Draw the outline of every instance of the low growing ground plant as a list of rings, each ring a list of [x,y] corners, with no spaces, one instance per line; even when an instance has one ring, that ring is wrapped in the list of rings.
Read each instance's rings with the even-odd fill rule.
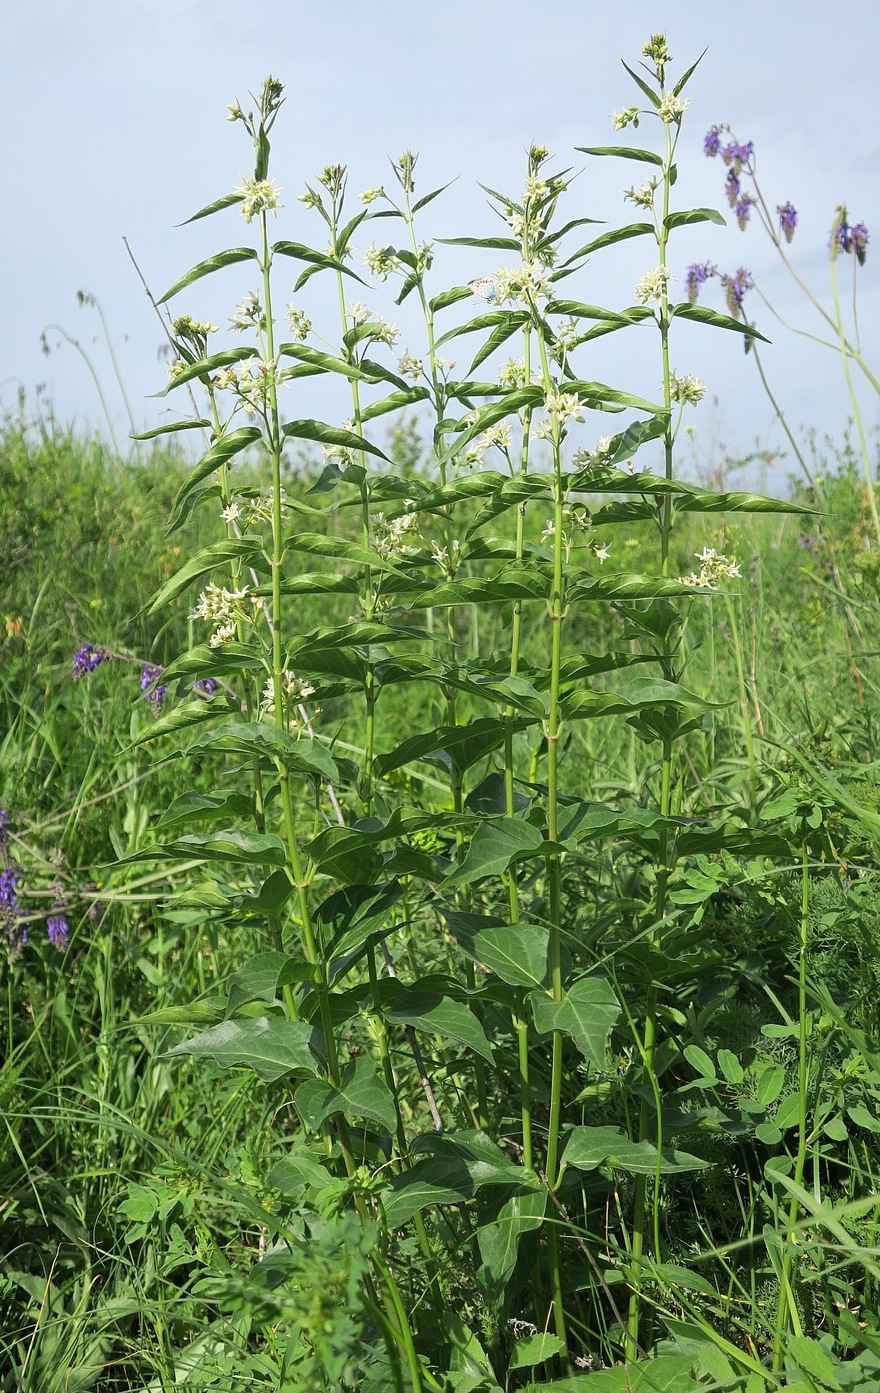
[[[393,159],[391,179],[349,201],[345,168],[327,165],[300,197],[321,245],[290,239],[269,159],[284,89],[268,77],[249,109],[229,108],[253,146],[254,174],[194,216],[241,215],[252,237],[194,266],[158,302],[176,302],[168,396],[197,389],[205,411],[149,434],[207,431],[209,446],[181,485],[168,520],[171,537],[200,518],[223,534],[189,553],[152,598],[148,616],[187,636],[178,654],[141,654],[144,695],[127,751],[180,765],[182,791],[118,851],[113,874],[133,890],[144,877],[198,968],[185,972],[191,999],[157,1000],[134,1027],[173,1119],[117,1204],[126,1226],[127,1290],[102,1312],[105,1337],[64,1367],[107,1371],[119,1321],[138,1319],[127,1387],[413,1390],[483,1393],[541,1387],[575,1391],[877,1387],[876,1144],[880,1074],[872,993],[830,972],[838,943],[858,943],[863,974],[870,974],[877,934],[868,866],[877,836],[869,770],[853,780],[841,730],[812,759],[796,741],[767,762],[777,716],[762,698],[750,636],[762,597],[730,541],[746,524],[812,526],[805,505],[701,488],[680,478],[676,449],[685,414],[705,389],[677,358],[678,321],[760,340],[743,317],[671,297],[675,231],[722,215],[676,205],[679,147],[695,63],[673,84],[665,37],[652,35],[631,75],[639,103],[613,115],[614,129],[648,131],[643,144],[581,147],[583,155],[636,162],[649,177],[626,194],[639,219],[596,235],[573,175],[537,143],[529,149],[521,192],[486,191],[504,232],[455,238],[479,260],[470,284],[437,289],[425,215],[443,189],[419,190],[413,153]],[[231,317],[232,347],[178,306],[191,284],[233,266],[252,270],[254,283]],[[603,337],[625,331],[656,335],[658,401],[601,381]],[[603,256],[637,238],[646,264],[624,309],[595,304]],[[109,670],[134,651],[86,637],[75,658],[84,683]],[[378,308],[418,304],[424,339],[392,358],[397,331]],[[338,384],[343,424],[317,419],[308,406],[315,377]],[[337,325],[314,325],[308,287],[320,275],[336,290]],[[196,1125],[173,1100],[172,1069],[203,1091]],[[303,442],[324,452],[309,479],[292,476],[289,451]],[[412,413],[430,443],[414,468]],[[390,457],[388,423],[411,464]],[[642,569],[625,569],[627,536]],[[464,372],[443,355],[468,349]]]

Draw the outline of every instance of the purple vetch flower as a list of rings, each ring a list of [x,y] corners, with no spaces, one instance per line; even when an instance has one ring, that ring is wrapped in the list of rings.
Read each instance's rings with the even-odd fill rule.
[[[687,296],[690,303],[696,303],[701,288],[708,278],[716,275],[716,267],[709,262],[692,264],[688,267],[685,278],[685,284]]]
[[[728,173],[725,185],[725,190],[728,201],[731,208],[735,207],[741,194],[741,184],[737,174],[732,168]]]
[[[218,684],[216,679],[210,677],[203,679],[197,679],[193,686],[193,690],[199,695],[210,698],[214,695]]]
[[[866,255],[866,251],[869,239],[869,233],[865,224],[860,222],[850,229],[851,246],[861,267],[865,264]]]
[[[154,711],[158,715],[162,704],[167,694],[167,688],[166,684],[153,685],[161,675],[164,669],[161,665],[144,664],[140,682],[141,689],[147,701],[153,706]]]
[[[741,317],[743,301],[746,293],[753,285],[751,274],[746,268],[741,266],[733,277],[727,274],[720,276],[725,292],[725,296],[728,309],[731,315],[736,318]]]
[[[721,147],[721,127],[715,125],[710,128],[704,139],[703,146],[704,153],[707,157],[714,158],[720,153]]]
[[[736,202],[735,209],[736,218],[740,230],[745,230],[751,215],[751,210],[757,200],[750,194],[746,192],[740,195]]]
[[[14,911],[17,907],[17,898],[16,891],[21,874],[17,867],[9,865],[0,872],[0,911]]]
[[[65,914],[58,913],[48,917],[47,922],[47,932],[51,946],[59,951],[64,951],[68,945],[69,937],[69,925]]]
[[[111,651],[103,646],[96,647],[89,643],[85,643],[74,654],[71,673],[73,680],[77,681],[85,675],[93,672],[105,661],[112,657]]]
[[[752,141],[742,145],[732,140],[721,153],[726,165],[731,165],[738,175],[744,165],[748,165],[753,156],[754,146]]]
[[[797,542],[798,547],[805,550],[812,550],[815,546],[815,537],[811,534],[798,537]]]
[[[791,201],[783,205],[777,205],[777,211],[779,218],[781,232],[784,236],[787,243],[791,243],[798,220],[798,214]]]

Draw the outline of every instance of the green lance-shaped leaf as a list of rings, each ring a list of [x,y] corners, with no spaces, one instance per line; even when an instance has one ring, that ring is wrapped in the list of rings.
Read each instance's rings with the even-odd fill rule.
[[[576,393],[580,401],[585,405],[600,409],[606,405],[645,411],[661,417],[668,414],[662,404],[652,403],[642,398],[600,382],[575,380],[565,384],[565,391]]]
[[[579,152],[594,156],[601,157],[609,156],[630,159],[635,161],[650,163],[662,168],[663,161],[661,156],[653,151],[627,146],[606,146],[602,147],[575,147]]]
[[[492,1307],[502,1297],[516,1265],[521,1237],[526,1233],[541,1228],[546,1216],[547,1194],[537,1175],[524,1170],[523,1179],[531,1182],[528,1188],[524,1185],[514,1194],[491,1206],[490,1217],[482,1215],[477,1236],[482,1265],[479,1277]],[[530,1361],[533,1365],[559,1351],[560,1340],[556,1348],[548,1347],[546,1352]]]
[[[562,1165],[589,1172],[605,1165],[631,1173],[653,1175],[657,1169],[657,1144],[648,1140],[637,1142],[630,1141],[621,1129],[611,1126],[575,1126],[569,1134],[562,1156]],[[690,1171],[706,1168],[710,1163],[703,1159],[665,1145],[661,1150],[660,1167],[663,1173]]]
[[[149,440],[160,436],[195,429],[212,430],[212,423],[205,419],[178,421],[159,426],[144,432],[132,434],[130,438],[137,441]]]
[[[316,1133],[326,1119],[340,1113],[349,1118],[356,1117],[377,1123],[390,1133],[394,1133],[397,1120],[396,1104],[392,1093],[367,1056],[359,1056],[344,1072],[338,1089],[318,1078],[309,1079],[300,1084],[294,1095],[294,1105],[303,1125]]]
[[[429,307],[433,314],[472,295],[472,291],[466,286],[456,286],[437,295],[430,300]]]
[[[201,644],[185,652],[168,664],[163,673],[163,680],[168,683],[181,677],[190,676],[197,678],[215,677],[244,670],[258,669],[265,666],[263,657],[255,647],[236,643],[229,643],[213,649],[207,644]],[[151,729],[155,732],[162,729],[163,716]],[[206,706],[214,704],[205,702]]]
[[[253,799],[245,793],[227,789],[211,794],[201,794],[194,790],[188,790],[174,799],[156,824],[158,830],[193,821],[208,821],[227,820],[232,817],[246,817],[253,814]]]
[[[247,722],[230,718],[221,725],[195,738],[189,750],[206,749],[249,755],[262,755],[280,758],[288,769],[334,780],[338,778],[338,769],[328,749],[318,741],[310,738],[297,738],[268,721]]]
[[[572,300],[560,299],[549,302],[546,307],[546,314],[557,314],[574,318],[602,320],[626,325],[632,322],[627,314]]]
[[[562,265],[564,269],[580,259],[604,248],[639,236],[654,235],[655,231],[653,225],[647,222],[629,224],[617,229],[612,230],[593,239],[567,258]]]
[[[154,613],[174,599],[194,581],[205,575],[212,574],[224,563],[239,561],[245,565],[268,573],[269,564],[264,552],[262,538],[254,534],[241,537],[224,538],[204,548],[186,562],[159,590],[146,613]]]
[[[563,711],[566,719],[581,719],[623,713],[632,713],[671,706],[694,712],[716,709],[725,704],[709,702],[676,683],[653,677],[634,677],[617,693],[609,692],[575,691],[563,698]]]
[[[134,854],[135,859],[205,860],[245,865],[264,866],[268,865],[283,866],[287,863],[285,846],[281,839],[273,834],[265,834],[236,830],[228,830],[209,834],[194,834],[183,836],[174,842],[143,848]]]
[[[415,760],[430,760],[453,766],[461,775],[480,759],[503,744],[507,725],[498,718],[486,717],[453,727],[441,726],[430,732],[410,737],[389,753],[376,757],[373,766],[375,773],[380,777]]]
[[[274,243],[271,250],[273,256],[281,255],[309,263],[315,270],[326,269],[341,272],[364,284],[362,278],[355,273],[343,262],[324,252],[311,248],[305,244],[285,240]]]
[[[508,602],[523,599],[547,599],[550,592],[550,578],[539,571],[509,567],[492,577],[465,577],[459,580],[439,583],[417,595],[409,598],[407,604],[410,609],[434,608],[472,603]]]
[[[505,331],[501,340],[502,343],[514,332],[528,322],[530,317],[528,311],[508,310],[493,310],[481,314],[466,323],[453,327],[437,340],[436,347],[439,348],[448,342],[467,334],[488,329],[495,331],[501,329]]]
[[[747,323],[741,321],[729,315],[722,314],[707,307],[685,301],[671,305],[669,309],[670,319],[677,318],[730,330],[765,343],[771,342],[768,338]]]
[[[356,451],[364,451],[392,463],[381,449],[357,433],[316,420],[305,419],[288,422],[282,428],[283,434],[288,438],[293,438],[311,440],[322,444],[337,445]]]
[[[655,108],[659,109],[661,102],[661,98],[625,61],[621,60],[625,69],[639,88]]]
[[[183,289],[196,281],[225,267],[246,261],[259,261],[258,252],[253,247],[240,247],[223,251],[199,263],[189,271],[166,292],[157,303],[164,304]]]
[[[473,420],[454,439],[450,446],[443,452],[442,459],[447,461],[459,453],[474,437],[506,417],[518,412],[528,406],[537,407],[543,405],[544,393],[540,386],[526,386],[509,393],[499,400],[480,409]]]
[[[336,573],[306,572],[281,581],[281,593],[296,595],[339,594],[356,595],[361,591],[357,578],[353,576],[343,576]]]
[[[390,412],[400,410],[410,406],[414,406],[430,397],[430,392],[426,386],[415,386],[404,390],[399,390],[377,401],[371,403],[361,411],[361,421],[367,421]]]
[[[155,398],[161,398],[166,396],[177,388],[196,379],[202,379],[223,368],[242,361],[254,359],[256,355],[252,348],[239,347],[221,350],[207,358],[193,360],[180,367],[168,383],[161,391],[151,394]]]
[[[291,1074],[317,1075],[317,1066],[314,1052],[318,1038],[312,1027],[306,1023],[260,1017],[239,1021],[227,1020],[172,1048],[168,1053],[174,1055],[206,1056],[226,1068],[249,1067],[265,1082],[271,1082]]]
[[[229,193],[205,206],[183,222],[180,226],[184,226],[230,207],[240,204],[245,196],[239,193]]]
[[[668,232],[679,226],[687,226],[698,223],[709,222],[721,226],[726,226],[726,221],[722,214],[714,209],[701,207],[694,209],[677,211],[669,214],[665,220],[665,226]]]
[[[140,731],[131,743],[133,747],[188,729],[220,720],[228,715],[230,708],[227,702],[220,700],[198,699],[172,708],[164,713],[159,719]]]
[[[520,243],[513,238],[503,237],[474,238],[464,237],[462,238],[440,238],[436,239],[439,243],[447,245],[463,246],[475,249],[502,250],[516,252],[520,251]]]
[[[606,979],[596,976],[588,976],[572,983],[557,1002],[546,991],[532,991],[529,996],[535,1028],[540,1035],[560,1030],[572,1039],[585,1059],[599,1070],[605,1068],[607,1061],[607,1037],[622,1013],[615,993]]]
[[[220,438],[208,451],[188,475],[178,492],[174,506],[175,518],[181,509],[184,501],[201,482],[235,456],[250,446],[255,444],[262,438],[259,428],[252,426],[239,428]]]

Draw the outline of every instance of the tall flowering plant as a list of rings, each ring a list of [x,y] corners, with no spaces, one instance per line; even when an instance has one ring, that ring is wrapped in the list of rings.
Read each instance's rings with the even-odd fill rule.
[[[737,563],[706,547],[697,574],[674,576],[672,537],[678,513],[782,509],[750,494],[713,495],[676,478],[675,445],[684,410],[702,394],[700,379],[672,367],[672,325],[680,317],[743,334],[741,319],[670,298],[669,240],[679,226],[720,219],[711,209],[673,210],[674,161],[692,68],[671,88],[665,39],[653,35],[634,81],[648,104],[614,116],[617,129],[656,119],[663,152],[620,145],[588,150],[649,164],[653,177],[627,195],[643,218],[582,242],[587,215],[560,220],[571,181],[539,143],[529,149],[522,190],[488,193],[504,234],[454,239],[480,256],[505,257],[465,285],[434,288],[436,248],[420,234],[421,215],[443,189],[417,193],[414,154],[392,161],[394,186],[366,190],[350,210],[345,167],[329,164],[300,198],[329,238],[323,248],[275,234],[282,192],[269,176],[270,135],[284,96],[270,77],[249,110],[229,109],[254,146],[254,174],[194,216],[237,211],[256,237],[197,264],[163,296],[163,304],[229,265],[249,266],[256,282],[229,324],[247,343],[214,348],[215,326],[177,316],[168,393],[198,382],[207,406],[201,419],[159,429],[208,429],[212,443],[181,489],[171,527],[197,507],[214,508],[225,535],[188,560],[154,598],[157,611],[199,589],[189,616],[201,640],[157,675],[170,696],[209,671],[220,684],[211,700],[191,698],[168,708],[142,739],[178,738],[218,764],[217,791],[178,798],[138,857],[201,868],[186,898],[220,924],[245,916],[256,952],[234,972],[224,1004],[193,1009],[194,1032],[171,1051],[249,1070],[278,1091],[294,1124],[266,1181],[260,1212],[268,1248],[252,1274],[254,1294],[271,1264],[273,1290],[298,1281],[295,1250],[346,1210],[358,1233],[362,1306],[393,1388],[497,1388],[500,1368],[592,1366],[587,1332],[606,1328],[605,1351],[634,1360],[649,1342],[644,1317],[649,1278],[663,1262],[662,1187],[674,1176],[707,1168],[706,1157],[670,1141],[664,1071],[679,1047],[671,1031],[678,954],[686,954],[691,919],[678,909],[694,855],[708,856],[729,838],[728,814],[693,819],[683,788],[682,743],[712,706],[683,685],[682,606],[737,577]],[[572,728],[600,718],[620,720],[657,753],[657,780],[633,815],[572,780],[566,751]],[[598,338],[651,323],[658,334],[658,401],[600,382],[591,370]],[[613,1171],[634,1177],[633,1203],[615,1232],[613,1265],[631,1295],[625,1312],[578,1222]],[[596,934],[577,908],[578,885],[598,904],[602,885],[588,868],[611,849],[651,868],[619,923]],[[627,309],[603,309],[591,293],[595,254],[636,237],[655,247]],[[622,516],[656,526],[659,559],[653,574],[609,573],[602,527]],[[422,472],[402,478],[377,440],[374,425],[416,408],[430,424],[430,448]],[[420,304],[424,338],[391,360],[397,326],[370,305],[369,277]],[[317,333],[301,292],[320,274],[335,287],[338,348]],[[304,413],[313,377],[339,382],[348,394],[348,418],[339,426]],[[284,489],[291,442],[322,446],[323,463],[309,493]],[[584,644],[594,606],[617,608],[621,638],[612,651]],[[286,1325],[282,1302],[271,1340],[284,1369],[302,1356],[301,1332]],[[491,1333],[487,1348],[467,1320],[459,1260]],[[247,451],[265,470],[265,488],[236,482],[235,461]],[[309,627],[308,601],[315,596],[340,602],[335,623]],[[382,714],[407,697],[416,715],[403,740]],[[353,249],[370,224],[401,234],[389,243],[375,235],[358,262]],[[659,441],[663,470],[635,469],[633,456]],[[480,652],[482,626],[501,617],[501,646]],[[739,843],[756,857],[779,847],[756,832]],[[463,371],[440,350],[476,344]],[[583,1120],[584,1074],[602,1109]],[[626,417],[617,433],[594,436],[609,414]],[[298,272],[284,313],[276,286]],[[570,1274],[585,1255],[591,1275],[582,1287]]]

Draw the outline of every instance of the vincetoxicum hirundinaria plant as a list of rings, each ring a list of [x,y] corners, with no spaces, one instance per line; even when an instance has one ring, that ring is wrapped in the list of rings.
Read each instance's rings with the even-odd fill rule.
[[[699,575],[673,576],[673,532],[678,513],[782,508],[749,494],[713,495],[675,478],[674,447],[682,411],[702,387],[672,366],[671,330],[676,316],[743,333],[736,319],[669,298],[668,240],[678,226],[720,218],[708,209],[672,210],[675,156],[690,71],[670,89],[665,40],[651,38],[644,77],[631,73],[649,105],[615,118],[618,128],[656,118],[663,149],[589,148],[650,165],[652,179],[627,197],[649,216],[576,245],[588,216],[559,220],[570,172],[549,172],[546,148],[530,148],[522,193],[487,192],[505,232],[454,241],[507,260],[466,285],[433,291],[434,250],[417,225],[441,188],[417,196],[413,154],[392,161],[393,189],[370,188],[349,211],[344,167],[329,165],[300,198],[326,225],[325,248],[273,236],[282,193],[269,175],[270,134],[282,102],[281,84],[268,78],[251,113],[229,109],[254,142],[254,176],[194,216],[237,209],[256,238],[198,263],[162,300],[233,264],[252,267],[255,284],[231,317],[247,346],[212,349],[215,326],[177,317],[169,391],[198,382],[208,404],[203,418],[159,429],[206,428],[212,443],[181,489],[171,527],[196,507],[215,507],[226,535],[187,562],[155,597],[155,610],[200,587],[191,617],[206,637],[161,673],[169,692],[195,675],[223,680],[212,698],[172,707],[144,738],[175,735],[218,765],[217,791],[181,795],[141,856],[202,865],[185,898],[219,924],[247,925],[256,951],[232,975],[224,1008],[173,1051],[250,1069],[296,1111],[296,1130],[270,1140],[262,1216],[267,1239],[249,1291],[298,1282],[300,1237],[351,1210],[363,1232],[363,1388],[497,1389],[513,1370],[586,1367],[646,1353],[655,1337],[643,1309],[677,1287],[663,1249],[663,1187],[708,1166],[695,1122],[676,1112],[670,1065],[683,1059],[680,1001],[693,986],[693,862],[726,848],[757,858],[780,846],[719,810],[692,815],[684,740],[712,715],[710,704],[683,686],[682,609],[737,569],[707,547]],[[572,770],[568,740],[577,722],[622,721],[657,755],[640,807],[615,807]],[[661,395],[656,403],[602,382],[593,366],[604,334],[656,325]],[[371,243],[363,260],[375,279],[420,304],[425,344],[388,363],[397,328],[375,309],[353,250],[365,224],[401,230],[399,241]],[[593,303],[594,256],[635,237],[655,244],[631,307],[616,311]],[[606,574],[601,527],[622,518],[657,526],[657,574]],[[401,478],[376,440],[374,423],[419,408],[431,423],[424,470]],[[319,274],[335,284],[339,346],[319,337],[304,299],[277,307],[295,262],[295,297]],[[317,376],[344,385],[347,421],[335,426],[308,413],[310,385]],[[324,464],[309,490],[286,475],[285,449],[301,440],[323,446]],[[286,1325],[281,1304],[270,1337],[283,1370],[301,1356],[303,1330]],[[620,904],[603,868],[631,863],[636,891]],[[617,641],[586,647],[598,613],[618,615]],[[635,470],[631,458],[645,443],[660,442],[663,471]],[[455,340],[479,344],[463,374],[439,351]],[[267,482],[236,485],[235,460],[247,450]],[[441,331],[441,315],[479,301],[476,315]],[[591,435],[610,413],[626,415],[616,435]],[[733,1373],[755,1363],[732,1346]],[[671,1145],[685,1131],[695,1149]]]

